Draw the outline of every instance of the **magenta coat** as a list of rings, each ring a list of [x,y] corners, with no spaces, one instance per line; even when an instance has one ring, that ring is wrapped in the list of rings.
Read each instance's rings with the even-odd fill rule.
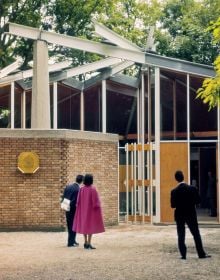
[[[101,205],[98,193],[95,187],[93,186],[84,186],[80,188],[80,189],[77,200],[75,216],[74,217],[73,227],[73,231],[83,234],[91,234],[100,233],[105,231],[104,226],[102,214]]]

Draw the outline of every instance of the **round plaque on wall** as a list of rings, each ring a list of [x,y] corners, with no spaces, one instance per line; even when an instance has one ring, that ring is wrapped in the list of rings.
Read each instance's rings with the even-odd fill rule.
[[[34,152],[22,152],[18,157],[18,168],[22,173],[27,174],[32,174],[36,172],[39,168],[39,156]]]

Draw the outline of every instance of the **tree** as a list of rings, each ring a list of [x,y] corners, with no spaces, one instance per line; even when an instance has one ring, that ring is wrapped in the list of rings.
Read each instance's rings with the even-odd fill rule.
[[[211,64],[219,51],[219,45],[211,45],[211,34],[205,31],[211,20],[216,21],[220,13],[220,9],[219,0],[152,0],[150,1],[140,0],[31,0],[0,0],[0,68],[5,67],[16,59],[17,56],[21,56],[24,60],[23,69],[27,68],[33,54],[32,47],[33,41],[26,39],[18,39],[15,37],[4,34],[4,26],[8,21],[26,25],[73,36],[101,41],[102,39],[94,34],[91,22],[95,19],[125,38],[145,49],[150,26],[156,26],[155,36],[158,43],[157,50],[159,54],[201,63]],[[49,55],[55,60],[60,61],[66,59],[71,60],[74,66],[97,60],[100,56],[93,54],[56,45],[50,45],[49,50]]]
[[[220,13],[220,9],[219,0],[200,0],[202,1],[194,0],[168,0],[164,6],[163,14],[160,20],[161,22],[161,26],[157,33],[157,39],[159,43],[157,49],[158,53],[168,56],[183,59],[194,62],[211,65],[219,50],[219,46],[211,44],[211,35],[209,32],[205,32],[211,21],[216,21]]]
[[[30,26],[35,27],[42,27],[42,17],[45,8],[48,3],[48,0],[1,0],[0,3],[0,69],[15,61],[16,57],[20,56],[24,58],[24,67],[27,67],[27,63],[32,59],[32,41],[24,39],[18,40],[14,36],[6,35],[4,31],[5,24],[8,22],[12,22],[16,23]]]
[[[92,28],[91,22],[94,17],[94,15],[99,13],[108,2],[107,0],[92,0],[88,1],[84,0],[56,0],[53,6],[52,4],[48,10],[48,13],[52,19],[52,30],[61,34],[78,37],[90,39],[93,37]],[[72,65],[79,65],[96,60],[97,60],[99,56],[95,54],[87,53],[80,51],[56,45],[51,51],[49,55],[54,56],[54,60],[59,60],[68,59],[72,60]]]
[[[202,99],[204,103],[208,103],[209,105],[209,110],[215,107],[220,105],[220,55],[218,55],[214,62],[214,67],[216,74],[214,78],[206,78],[203,83],[202,87],[197,91],[197,98],[201,98]],[[220,16],[216,22],[211,24],[208,30],[212,31],[212,32],[214,39],[214,43],[219,44],[220,44]]]
[[[150,30],[150,26],[156,26],[157,23],[161,15],[162,7],[161,1],[155,0],[149,1],[135,0],[137,1],[129,0],[110,0],[108,4],[104,6],[102,12],[96,15],[96,20],[115,32],[145,50],[148,36]],[[135,75],[139,73],[139,67],[133,66],[123,71],[126,74]]]
[[[96,19],[115,32],[125,38],[139,46],[145,49],[150,26],[155,26],[161,15],[162,5],[160,1],[156,0],[149,1],[117,0],[112,0],[107,2],[108,3],[100,14],[97,15]]]

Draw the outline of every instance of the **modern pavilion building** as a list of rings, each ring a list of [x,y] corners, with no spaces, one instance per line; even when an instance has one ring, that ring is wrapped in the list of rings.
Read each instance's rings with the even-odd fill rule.
[[[34,40],[34,62],[33,71],[16,71],[19,62],[0,70],[0,133],[2,165],[0,169],[1,179],[0,228],[58,228],[64,226],[63,215],[59,207],[59,197],[65,184],[72,180],[74,175],[87,172],[93,173],[102,198],[106,224],[118,224],[120,214],[125,215],[126,221],[137,221],[157,223],[173,222],[173,211],[170,207],[170,191],[175,186],[174,173],[177,169],[183,170],[187,182],[196,186],[199,190],[202,199],[198,209],[204,209],[204,220],[208,219],[207,189],[208,171],[212,170],[218,179],[220,175],[220,167],[218,163],[220,158],[220,125],[219,108],[209,111],[207,106],[200,99],[196,99],[196,93],[206,77],[211,77],[215,75],[212,67],[157,55],[151,52],[145,52],[100,24],[94,23],[96,32],[115,45],[110,45],[76,38],[9,23],[8,33]],[[49,43],[96,53],[106,57],[97,62],[74,68],[70,68],[68,61],[48,66],[48,51],[47,47]],[[28,168],[38,158],[40,166],[29,172],[19,169],[19,158],[22,154],[28,157],[22,164]],[[121,74],[132,65],[136,65],[139,72],[136,77]],[[219,223],[219,186],[216,185],[216,197],[217,217],[212,218],[212,222]],[[17,204],[16,210],[10,204],[11,199]],[[79,79],[80,74],[86,77],[83,81]]]

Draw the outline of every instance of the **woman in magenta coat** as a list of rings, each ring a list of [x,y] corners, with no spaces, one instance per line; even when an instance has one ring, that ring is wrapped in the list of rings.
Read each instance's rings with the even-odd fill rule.
[[[96,249],[91,244],[92,234],[104,232],[105,230],[103,221],[101,205],[98,193],[96,189],[93,185],[93,176],[90,174],[86,174],[84,178],[84,185],[80,189],[77,200],[76,209],[73,226],[73,229],[75,232],[83,234],[85,239],[84,248],[87,249]]]

